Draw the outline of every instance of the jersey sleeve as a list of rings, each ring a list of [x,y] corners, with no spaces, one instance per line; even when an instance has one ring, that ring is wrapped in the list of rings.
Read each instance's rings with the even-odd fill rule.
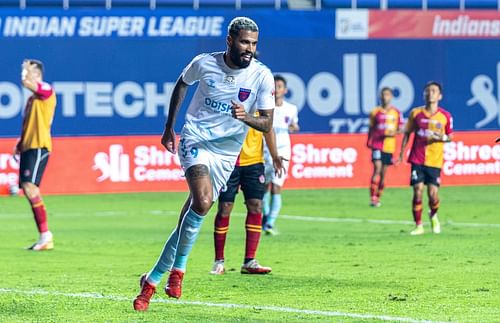
[[[45,82],[39,82],[41,83],[37,83],[37,89],[35,93],[40,99],[45,100],[49,98],[53,93],[54,92],[52,86],[49,84]]]
[[[207,55],[205,54],[200,54],[193,59],[184,69],[181,75],[182,79],[183,82],[189,85],[193,85],[195,82],[199,81],[202,75],[201,74],[201,63],[202,59]]]
[[[266,70],[265,73],[264,78],[257,93],[256,109],[260,110],[269,110],[275,108],[275,85],[273,76],[269,70]]]
[[[446,115],[447,119],[447,123],[445,127],[445,134],[448,135],[452,134],[453,132],[453,118],[450,113],[447,113]]]

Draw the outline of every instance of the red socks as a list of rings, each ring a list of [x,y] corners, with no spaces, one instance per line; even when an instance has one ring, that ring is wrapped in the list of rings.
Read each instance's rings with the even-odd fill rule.
[[[372,180],[371,182],[370,189],[370,197],[372,200],[378,196],[379,184],[380,183],[376,180]]]
[[[246,244],[245,259],[254,259],[260,239],[262,228],[262,213],[247,213],[246,224]],[[218,215],[215,219],[214,244],[215,244],[215,260],[224,260],[224,250],[226,237],[229,227],[229,217],[223,217]]]
[[[420,200],[413,199],[413,215],[416,225],[421,225],[422,223],[422,201]]]
[[[30,199],[29,199],[32,209],[39,233],[43,233],[48,231],[47,214],[44,203],[43,202],[40,196],[35,196],[34,198]]]
[[[384,190],[384,188],[385,186],[383,182],[380,182],[378,186],[377,197],[380,198]]]
[[[247,213],[246,224],[246,248],[245,259],[254,259],[255,257],[256,251],[259,243],[262,230],[262,213]]]
[[[439,199],[435,199],[437,200],[429,200],[430,215],[431,219],[437,212],[438,211],[440,202]]]
[[[229,227],[229,217],[225,217],[218,215],[215,217],[214,234],[215,256],[215,260],[224,260],[224,249],[225,245],[226,237]]]

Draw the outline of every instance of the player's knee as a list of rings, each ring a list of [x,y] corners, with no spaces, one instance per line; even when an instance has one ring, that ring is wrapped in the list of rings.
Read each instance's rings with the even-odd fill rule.
[[[415,189],[414,192],[414,199],[418,200],[422,200],[423,194],[422,190],[418,189]]]
[[[224,218],[229,217],[232,211],[233,205],[235,203],[229,202],[220,202],[219,205],[218,212],[217,216],[224,217]]]
[[[255,214],[258,213],[258,214],[262,213],[262,200],[254,199],[250,199],[245,202],[247,207],[248,212],[251,213]]]
[[[210,209],[213,203],[211,196],[207,195],[203,195],[193,200],[191,205],[191,209],[200,215],[206,215]]]
[[[28,182],[25,182],[21,183],[21,188],[22,188],[25,195],[28,199],[31,199],[39,195],[39,190],[37,186],[32,183]]]
[[[271,191],[273,195],[274,194],[280,194],[281,192],[281,187],[279,185],[273,184],[272,187]]]

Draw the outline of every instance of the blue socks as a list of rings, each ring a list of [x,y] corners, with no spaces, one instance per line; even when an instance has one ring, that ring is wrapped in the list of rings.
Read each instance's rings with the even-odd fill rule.
[[[267,219],[267,224],[266,222],[267,227],[274,227],[275,222],[279,214],[282,204],[281,194],[273,194],[271,198],[271,209]]]
[[[159,284],[163,276],[166,272],[170,270],[173,264],[176,252],[178,239],[179,228],[176,227],[166,242],[161,254],[152,270],[148,273],[147,278],[148,282],[154,284],[155,286]]]
[[[263,197],[263,214],[264,216],[268,216],[270,212],[270,198],[271,194],[270,191],[266,191]]]
[[[197,214],[189,208],[179,226],[177,226],[168,239],[163,249],[161,254],[152,270],[148,274],[148,282],[158,286],[165,272],[170,271],[174,267],[185,272],[187,259],[200,230],[204,217]]]
[[[179,234],[179,238],[177,246],[177,250],[173,267],[185,272],[188,256],[198,236],[204,217],[199,215],[189,208],[180,226]]]

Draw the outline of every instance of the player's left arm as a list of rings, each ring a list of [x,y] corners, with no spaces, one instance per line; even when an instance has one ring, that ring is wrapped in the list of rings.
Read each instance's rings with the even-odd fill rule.
[[[34,73],[36,73],[36,65],[31,63],[27,60],[22,63],[22,68],[21,80],[24,87],[31,91],[41,99],[44,100],[50,97],[53,93],[53,88],[48,83],[42,82],[37,81],[34,76]]]
[[[451,142],[453,139],[454,134],[453,133],[453,119],[450,115],[446,115],[446,124],[443,132],[434,132],[431,138],[433,142]]]
[[[264,136],[266,144],[268,148],[273,161],[273,167],[275,171],[275,174],[280,177],[287,172],[283,164],[283,160],[287,160],[281,156],[278,155],[276,140],[276,136],[273,128],[268,133],[264,133]]]
[[[239,120],[243,122],[249,126],[255,129],[264,133],[267,133],[271,130],[273,121],[273,109],[259,109],[259,116],[254,116],[246,112],[243,105],[231,100],[232,104],[232,114],[234,118]]]
[[[291,122],[289,125],[289,132],[291,133],[298,132],[300,131],[300,127],[298,123],[299,118],[298,117],[298,112],[296,107],[294,105],[294,114],[292,118],[291,117]]]
[[[271,130],[273,123],[273,116],[275,104],[274,95],[275,90],[274,85],[274,78],[269,70],[265,70],[262,82],[257,92],[257,99],[255,103],[259,113],[257,117],[246,112],[243,105],[231,99],[232,107],[232,114],[234,118],[239,120],[251,127],[266,134]]]
[[[289,132],[294,133],[300,131],[300,126],[298,125],[299,124],[298,123],[294,123],[294,122],[289,125]]]

